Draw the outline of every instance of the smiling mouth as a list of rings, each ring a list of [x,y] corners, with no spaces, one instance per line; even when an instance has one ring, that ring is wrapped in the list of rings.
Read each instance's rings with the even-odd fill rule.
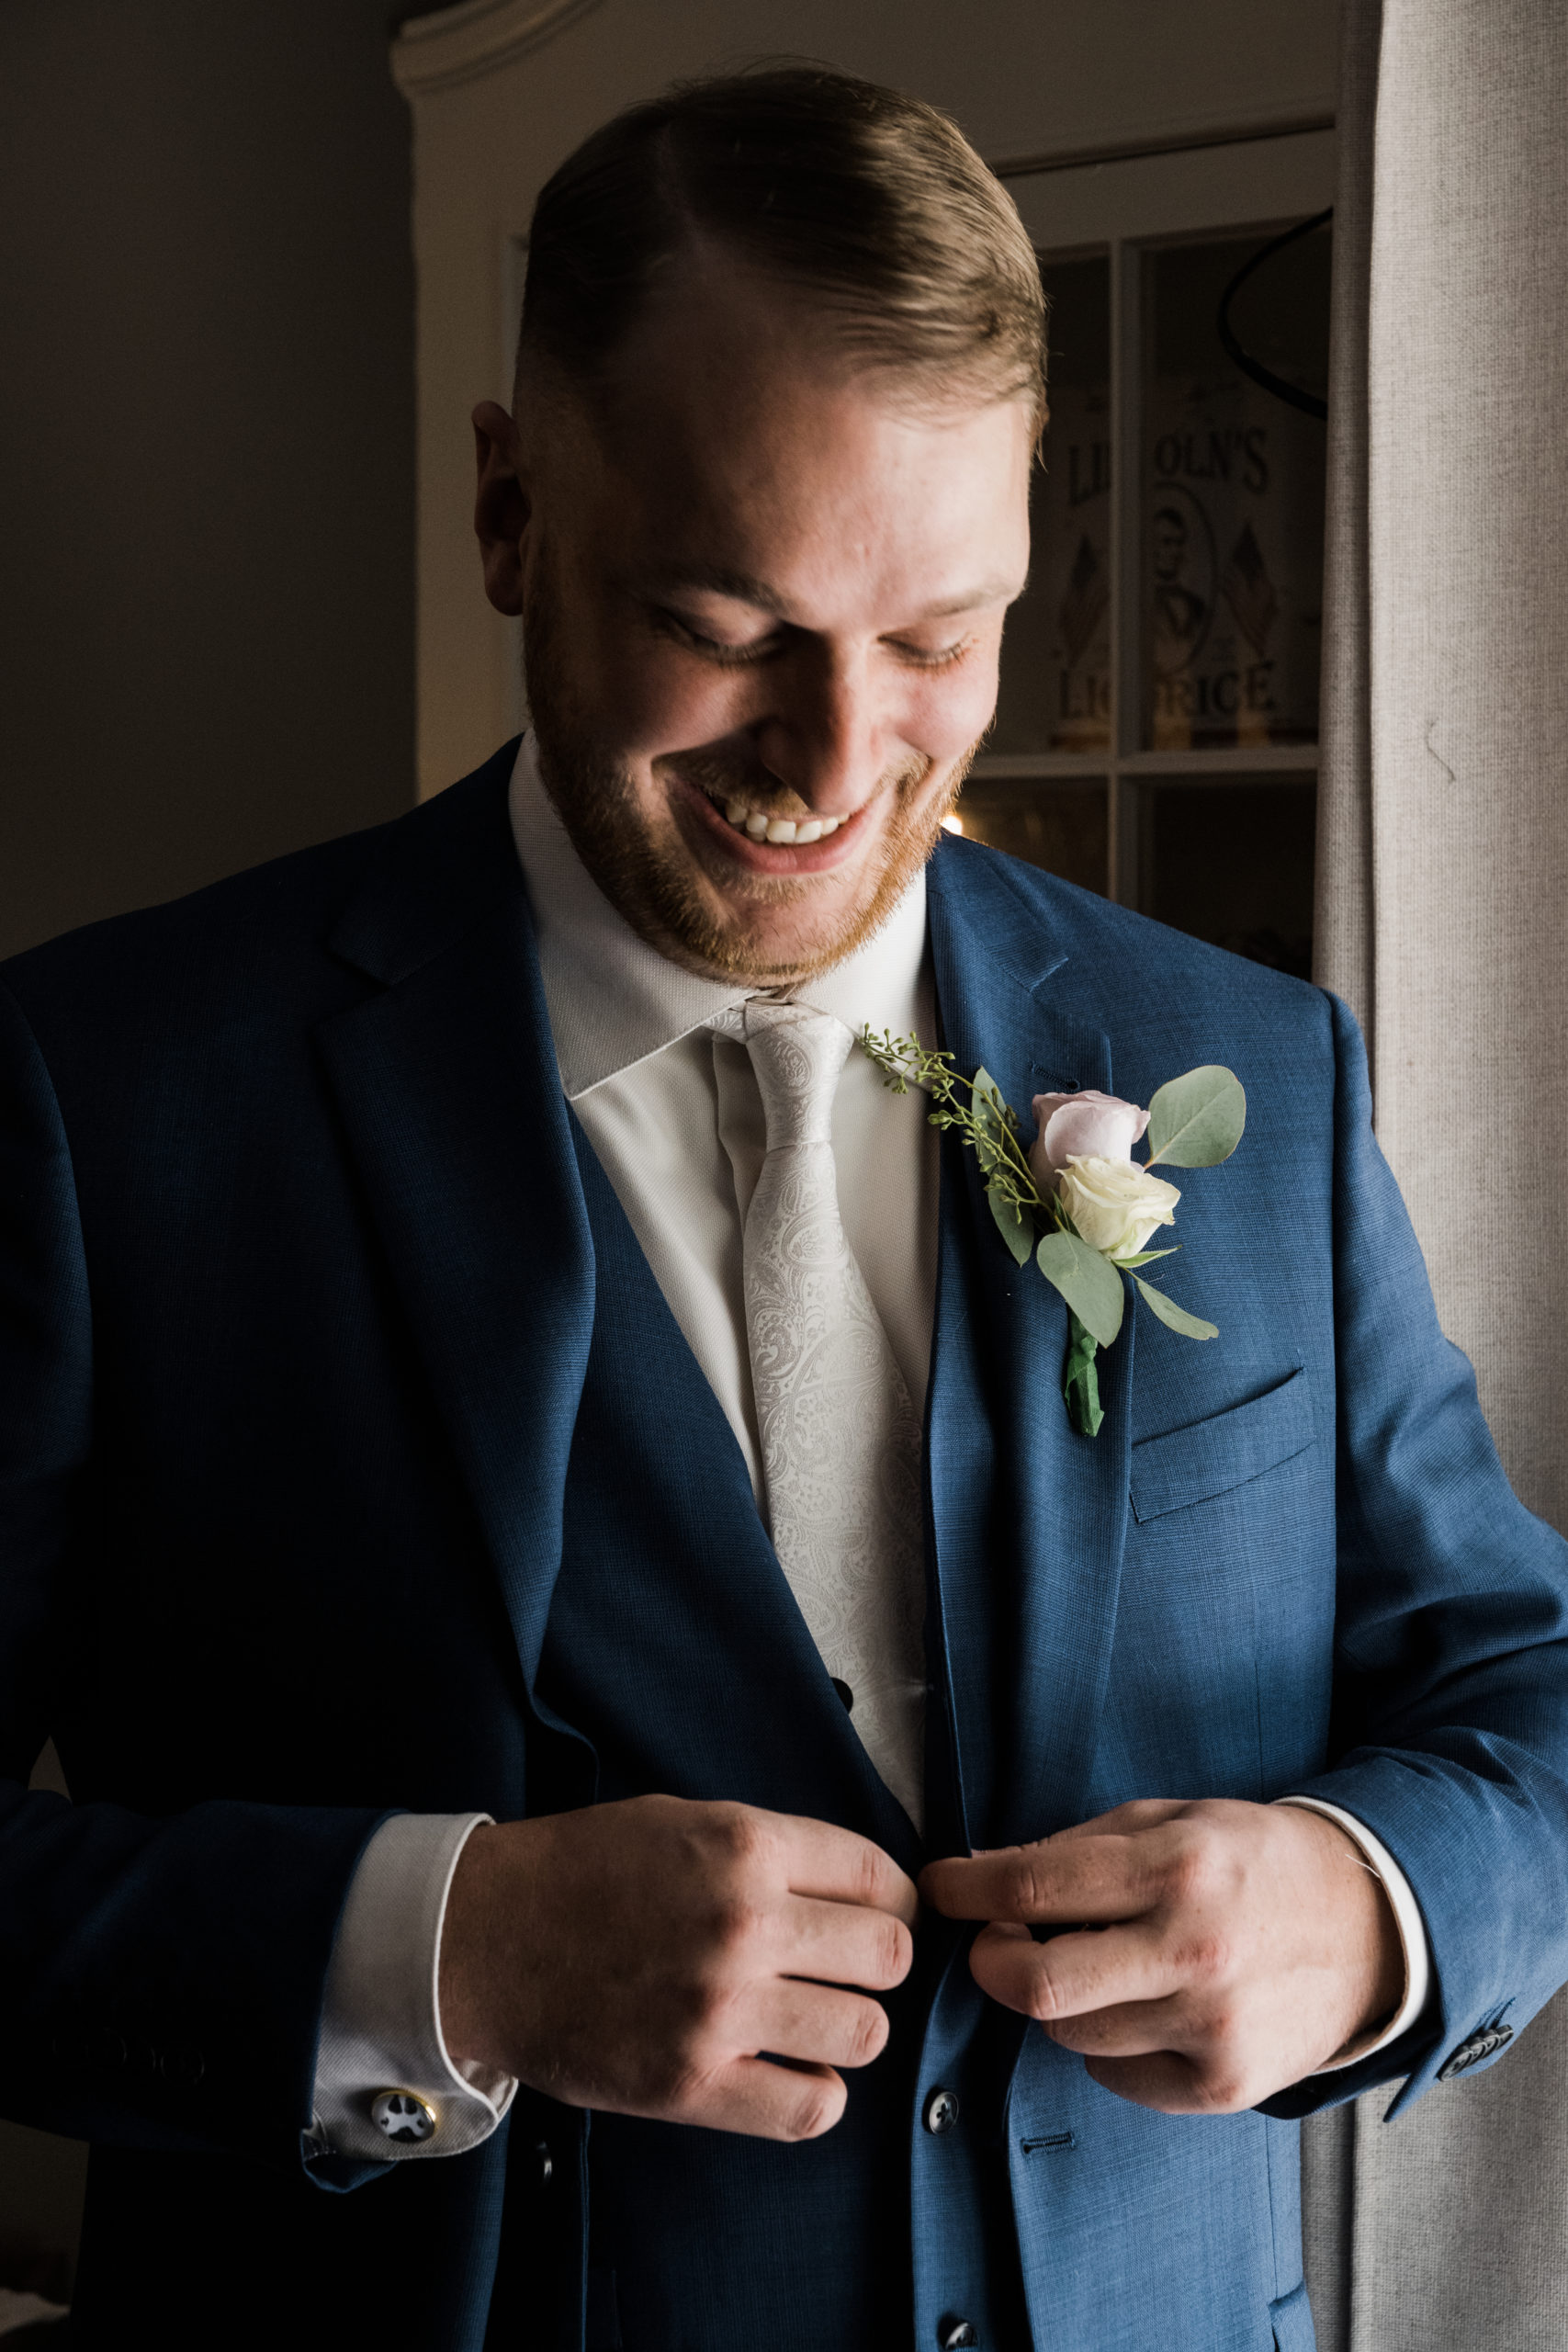
[[[811,818],[798,820],[773,816],[738,797],[708,794],[709,800],[731,829],[755,842],[782,845],[807,845],[829,837],[850,820],[843,817]]]

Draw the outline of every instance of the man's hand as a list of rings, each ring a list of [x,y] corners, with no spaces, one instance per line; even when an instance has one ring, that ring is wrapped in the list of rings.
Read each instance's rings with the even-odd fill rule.
[[[949,1917],[991,1922],[973,1945],[972,1974],[991,1997],[1037,2020],[1060,2045],[1084,2054],[1092,2079],[1132,2102],[1174,2114],[1243,2110],[1309,2074],[1398,2006],[1404,1976],[1402,1944],[1387,1895],[1350,1839],[1328,1819],[1296,1807],[1224,1801],[1134,1803],[1036,1844],[931,1863],[919,1883],[926,1901]],[[1039,1943],[1029,1936],[1032,1924],[1064,1930]]]
[[[886,2011],[866,1995],[897,1986],[911,1964],[914,1884],[879,1848],[846,1829],[744,1806],[651,1796],[474,1831],[464,1849],[450,1891],[440,1954],[439,2011],[449,2053],[502,2070],[567,2103],[793,2142],[818,2136],[840,2120],[848,2093],[837,2068],[861,2066],[878,2055],[887,2038]]]

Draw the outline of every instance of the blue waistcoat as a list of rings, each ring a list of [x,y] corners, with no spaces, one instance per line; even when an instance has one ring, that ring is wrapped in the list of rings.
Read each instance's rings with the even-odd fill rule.
[[[594,1329],[567,1475],[562,1553],[536,1685],[542,1710],[577,1735],[560,1741],[561,1793],[607,1801],[659,1791],[829,1820],[866,1835],[916,1873],[922,1849],[908,1819],[872,1769],[802,1619],[757,1510],[746,1465],[719,1405],[664,1301],[614,1192],[573,1121],[595,1264]],[[632,2346],[656,2352],[786,2352],[802,2341],[841,2341],[865,2349],[935,2341],[939,2321],[967,2317],[987,2346],[1025,2345],[1002,2137],[1006,2086],[1021,2028],[980,1997],[963,1962],[970,1935],[931,1919],[911,1981],[890,2000],[890,2045],[870,2068],[851,2075],[847,2115],[824,2139],[798,2146],[613,2116],[594,2116],[587,2131],[586,2352]],[[958,2094],[959,2123],[935,2134],[920,2120],[935,2088]],[[952,1779],[941,1742],[933,1743],[932,1777]],[[933,1791],[939,1813],[953,1811],[952,1787]]]

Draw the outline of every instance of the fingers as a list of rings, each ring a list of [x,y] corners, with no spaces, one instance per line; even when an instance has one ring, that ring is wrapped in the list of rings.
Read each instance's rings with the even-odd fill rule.
[[[1190,2005],[1179,1995],[1159,1999],[1130,2002],[1066,2017],[1047,2027],[1052,2041],[1088,2058],[1139,2057],[1161,2052],[1190,2057],[1193,2043],[1204,2038],[1196,2027]]]
[[[860,1905],[890,1914],[912,1929],[918,1916],[920,1900],[914,1883],[888,1855],[871,1841],[840,1826],[796,1816],[767,1816],[784,1838],[787,1883],[793,1894],[843,1905]]]
[[[883,1911],[852,1907],[845,1903],[793,1897],[786,1906],[778,1965],[781,1973],[877,1991],[891,1990],[904,1980],[913,1961],[913,1939],[904,1921]]]
[[[1206,2076],[1186,2056],[1168,2051],[1131,2059],[1086,2059],[1086,2072],[1103,2088],[1133,2103],[1167,2114],[1213,2115],[1240,2112],[1255,2101],[1242,2086],[1216,2083]]]
[[[836,2067],[858,2068],[873,2062],[886,2045],[889,2027],[886,2011],[877,2001],[840,1988],[782,1980],[756,1988],[734,2020],[734,2037],[749,2055],[761,2053]]]
[[[1135,1922],[1099,1933],[1065,1933],[1037,1944],[1019,1927],[987,1927],[976,1939],[969,1957],[972,1974],[983,1991],[1005,2006],[1045,2025],[1128,2005],[1163,2002],[1180,1990],[1188,1978],[1181,1961],[1154,1927]]]
[[[1189,1811],[1190,1800],[1131,1800],[1107,1813],[1055,1833],[1056,1842],[1105,1834],[1126,1833],[1162,1825]]]
[[[1158,1899],[1164,1886],[1162,1828],[1151,1825],[1110,1832],[1085,1827],[1030,1845],[932,1862],[921,1875],[920,1892],[932,1907],[951,1917],[1034,1924],[1107,1922],[1133,1918]]]
[[[680,2121],[791,2143],[819,2137],[840,2120],[847,2099],[847,2086],[831,2066],[807,2063],[786,2067],[755,2057],[735,2059],[718,2069],[682,2102]]]

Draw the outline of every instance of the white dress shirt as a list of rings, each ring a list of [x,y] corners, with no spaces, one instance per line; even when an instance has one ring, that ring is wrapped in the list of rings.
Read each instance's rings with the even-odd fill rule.
[[[740,984],[689,975],[627,926],[581,865],[543,788],[527,738],[513,767],[510,803],[513,834],[536,920],[543,980],[562,1087],[625,1210],[668,1304],[734,1430],[765,1514],[742,1293],[742,1228],[766,1143],[761,1098],[745,1047],[705,1028],[715,1013],[753,993]],[[447,1888],[465,1838],[488,1815],[396,1815],[370,1840],[354,1878],[335,1944],[325,2001],[316,2082],[316,2146],[367,2159],[458,2154],[492,2132],[516,2089],[511,2078],[453,2064],[440,2032],[436,1963]],[[920,1094],[893,1095],[865,1056],[852,1053],[838,1089],[831,1125],[843,1224],[918,1412],[923,1411],[930,1358],[937,1255],[937,1140]],[[924,876],[919,875],[874,940],[793,995],[849,1025],[935,1037]],[[1430,1959],[1417,1905],[1397,1865],[1361,1823],[1318,1800],[1289,1798],[1339,1822],[1389,1892],[1404,1948],[1407,1985],[1396,2016],[1332,2062],[1348,2065],[1404,2030],[1426,2005]],[[372,2098],[392,2087],[414,2091],[433,2109],[437,2128],[423,2142],[389,2142],[370,2119]]]

